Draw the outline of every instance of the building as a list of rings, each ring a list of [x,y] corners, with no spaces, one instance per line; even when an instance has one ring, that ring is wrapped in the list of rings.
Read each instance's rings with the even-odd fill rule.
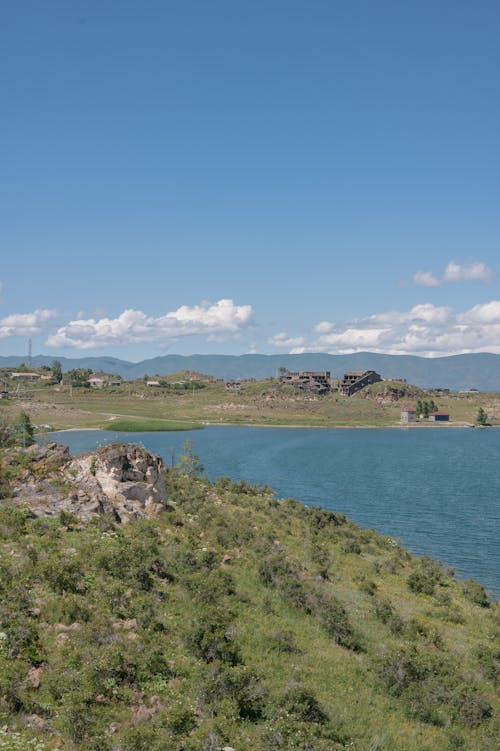
[[[33,381],[40,380],[41,374],[34,372],[12,372],[11,375],[11,379],[18,381]]]
[[[101,389],[108,385],[108,378],[106,377],[93,374],[88,376],[88,381],[91,387],[95,389]]]
[[[416,409],[411,407],[406,407],[401,409],[400,418],[401,416],[401,422],[406,423],[412,423],[416,422]]]
[[[102,373],[100,374],[90,374],[88,378],[89,383],[91,387],[97,389],[101,389],[108,386],[120,386],[122,382],[121,379],[107,374]]]
[[[344,374],[344,378],[340,385],[339,390],[340,393],[347,396],[351,396],[358,391],[373,383],[380,382],[382,379],[379,374],[372,370],[366,371],[352,371]]]
[[[288,372],[280,377],[280,383],[284,385],[289,385],[301,390],[310,391],[317,394],[325,394],[331,391],[330,378],[330,371],[320,371],[316,372],[308,371],[300,371],[298,372]]]
[[[438,411],[436,411],[429,414],[429,420],[437,422],[448,422],[449,420],[449,414],[444,412]]]

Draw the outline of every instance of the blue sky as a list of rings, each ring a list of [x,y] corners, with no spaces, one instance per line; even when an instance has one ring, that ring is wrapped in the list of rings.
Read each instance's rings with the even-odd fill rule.
[[[0,283],[0,354],[25,354],[31,337],[34,353],[73,356],[106,353],[134,361],[168,352],[184,354],[311,351],[342,352],[365,350],[433,356],[468,351],[500,351],[500,6],[496,0],[420,2],[306,0],[52,1],[44,3],[19,1],[3,5],[0,27]]]

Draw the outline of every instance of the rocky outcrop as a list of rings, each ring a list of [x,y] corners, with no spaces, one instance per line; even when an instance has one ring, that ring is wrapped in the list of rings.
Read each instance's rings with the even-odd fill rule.
[[[130,519],[154,516],[169,508],[165,483],[165,471],[162,459],[139,446],[115,443],[100,447],[92,453],[71,457],[67,448],[55,443],[50,443],[45,446],[35,444],[27,449],[11,453],[6,460],[15,470],[11,492],[14,502],[27,505],[37,516],[54,516],[63,511],[69,512],[82,519],[88,519],[96,514],[110,514],[117,522],[125,522]]]

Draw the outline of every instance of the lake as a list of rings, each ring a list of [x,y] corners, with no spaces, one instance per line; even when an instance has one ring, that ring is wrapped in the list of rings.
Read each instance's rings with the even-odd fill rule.
[[[190,439],[211,480],[223,475],[257,484],[269,484],[280,498],[291,497],[343,513],[362,526],[399,539],[403,545],[416,554],[427,554],[454,568],[458,578],[475,578],[497,597],[500,593],[500,555],[499,536],[500,498],[500,430],[432,428],[418,429],[337,429],[328,430],[236,427],[208,427],[202,430],[180,432],[122,433],[89,430],[52,433],[50,437],[69,446],[73,454],[94,450],[98,445],[112,441],[140,443],[170,463],[173,448],[177,457],[185,441]]]

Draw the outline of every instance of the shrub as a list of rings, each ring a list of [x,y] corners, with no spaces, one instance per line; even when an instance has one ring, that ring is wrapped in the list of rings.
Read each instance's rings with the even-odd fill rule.
[[[483,586],[476,582],[469,579],[464,582],[462,588],[464,595],[473,603],[482,607],[486,608],[490,606],[490,602]]]
[[[434,594],[435,586],[442,582],[442,574],[440,566],[424,555],[420,560],[417,567],[409,576],[407,582],[411,591],[430,595]]]
[[[295,685],[287,690],[280,703],[282,708],[289,714],[294,715],[301,721],[313,723],[323,724],[328,721],[328,717],[321,706],[319,702],[311,691],[299,685]]]
[[[266,634],[266,641],[268,648],[279,653],[289,653],[298,652],[295,635],[291,631],[283,630],[276,630],[278,631],[273,631]]]
[[[233,700],[239,717],[253,721],[260,719],[263,715],[267,693],[259,675],[245,666],[231,667],[220,667],[216,666],[204,684],[201,696],[202,700],[213,712],[223,700]]]
[[[192,623],[186,637],[187,646],[195,656],[208,663],[218,660],[235,666],[239,661],[238,647],[233,643],[235,630],[228,621],[228,613],[213,608],[205,607],[199,619]]]
[[[376,616],[382,623],[388,623],[389,619],[393,616],[394,611],[391,602],[387,599],[383,599],[375,598],[373,602],[373,609]]]

